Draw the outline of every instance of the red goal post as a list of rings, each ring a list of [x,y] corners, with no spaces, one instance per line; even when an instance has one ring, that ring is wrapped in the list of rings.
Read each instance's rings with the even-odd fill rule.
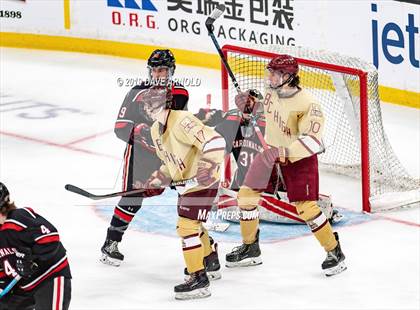
[[[327,130],[327,134],[335,137],[328,137],[331,141],[344,140],[332,143],[331,153],[326,156],[320,156],[320,164],[324,158],[328,161],[325,165],[329,170],[342,174],[360,178],[362,188],[361,199],[363,211],[369,212],[403,206],[399,202],[393,206],[372,208],[372,200],[379,201],[378,197],[385,193],[418,190],[419,180],[410,177],[401,166],[387,140],[383,129],[380,108],[376,69],[358,59],[322,52],[316,52],[298,48],[277,46],[268,51],[247,48],[230,45],[224,45],[222,50],[242,90],[255,88],[264,93],[264,69],[269,60],[281,53],[291,54],[299,62],[302,85],[314,94],[324,106],[327,122],[329,117],[336,123],[349,124],[342,138],[338,130]],[[371,154],[375,155],[381,152],[381,146],[390,154],[383,162],[389,162],[389,166],[397,166],[397,175],[407,183],[402,186],[391,184],[399,183],[388,180],[396,176],[388,175],[387,166],[379,167],[375,164],[371,164]],[[227,72],[222,63],[222,104],[225,111],[234,108],[233,99],[235,94],[235,90]],[[346,139],[359,149],[351,158],[346,158],[346,150],[351,148],[347,145]],[[230,180],[230,164],[227,163],[225,179]],[[343,113],[342,120],[333,120]],[[340,110],[334,111],[335,106],[340,106]],[[372,159],[377,160],[381,154]],[[342,112],[351,109],[355,111]]]

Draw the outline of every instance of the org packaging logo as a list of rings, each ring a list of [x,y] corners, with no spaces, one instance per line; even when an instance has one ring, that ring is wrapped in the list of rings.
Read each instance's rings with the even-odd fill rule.
[[[127,28],[148,29],[159,29],[156,23],[153,13],[158,11],[154,4],[153,5],[152,0],[107,0],[107,6],[114,9],[111,13],[111,20],[113,25]]]
[[[155,7],[151,1],[152,0],[107,0],[108,6],[109,7],[125,8],[130,9],[144,10],[153,11],[157,11],[156,7]],[[141,1],[141,7],[139,4]],[[122,2],[123,3],[125,4],[123,6]]]

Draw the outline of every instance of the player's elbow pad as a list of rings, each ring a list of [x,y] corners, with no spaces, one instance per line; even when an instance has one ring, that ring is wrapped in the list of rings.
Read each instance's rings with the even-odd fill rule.
[[[323,144],[322,140],[318,140],[316,137],[309,135],[301,135],[298,139],[300,142],[310,153],[315,154],[319,154],[324,152],[325,150],[324,144]]]
[[[225,147],[226,147],[226,143],[223,137],[221,136],[217,136],[213,138],[206,143],[205,144],[203,148],[203,153],[208,153],[216,151],[224,151]]]

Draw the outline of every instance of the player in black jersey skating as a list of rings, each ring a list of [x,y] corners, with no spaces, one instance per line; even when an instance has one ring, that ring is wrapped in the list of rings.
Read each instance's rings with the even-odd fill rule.
[[[143,83],[132,88],[127,94],[119,111],[114,130],[117,137],[127,143],[124,155],[123,184],[123,191],[142,188],[153,172],[161,167],[161,161],[157,156],[150,136],[150,127],[153,122],[144,112],[141,101],[142,93],[153,86],[170,87],[172,96],[172,108],[178,110],[186,110],[189,96],[187,91],[180,83],[172,83],[172,79],[175,69],[175,58],[170,50],[154,50],[148,60],[149,78]],[[125,256],[118,251],[118,244],[131,221],[142,205],[143,199],[150,196],[150,192],[144,194],[121,198],[114,210],[114,214],[107,232],[106,240],[101,249],[102,253],[101,262],[111,265],[119,266]]]
[[[71,298],[71,274],[66,252],[56,228],[47,220],[30,208],[17,208],[10,199],[8,190],[4,184],[0,182],[0,288],[3,289],[13,278],[22,277],[15,286],[0,302],[0,309],[15,310],[27,310],[31,309],[40,310],[68,309]]]

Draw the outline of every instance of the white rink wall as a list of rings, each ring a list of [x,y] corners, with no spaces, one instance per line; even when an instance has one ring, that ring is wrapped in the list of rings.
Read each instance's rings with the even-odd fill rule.
[[[232,44],[242,46],[272,44],[280,44],[309,47],[316,50],[326,50],[360,58],[378,66],[381,91],[387,97],[387,101],[419,107],[420,79],[419,61],[420,57],[419,34],[420,6],[412,1],[332,1],[248,0],[222,1],[213,1],[213,3],[225,3],[227,10],[221,19],[216,22],[215,32],[221,44]],[[33,1],[5,0],[0,3],[3,16],[0,20],[3,39],[2,45],[10,46],[6,33],[31,34],[112,41],[139,44],[139,59],[146,55],[141,46],[162,46],[194,52],[204,53],[203,63],[208,58],[208,66],[212,66],[215,54],[214,48],[206,32],[204,23],[212,8],[207,0],[184,1],[172,0],[114,0],[92,1],[64,0],[54,1],[45,0]],[[92,52],[101,52],[101,47],[96,47]],[[114,54],[118,55],[120,51],[116,48]]]

